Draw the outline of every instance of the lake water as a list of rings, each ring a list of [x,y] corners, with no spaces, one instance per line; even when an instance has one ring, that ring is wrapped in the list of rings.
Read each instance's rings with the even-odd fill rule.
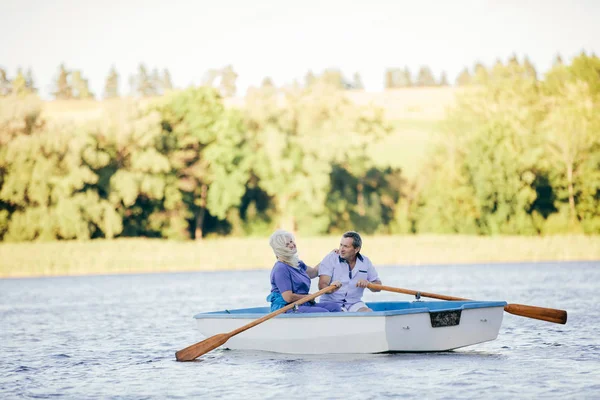
[[[269,290],[269,271],[175,273],[165,274],[20,279],[0,280],[0,398],[142,399],[146,398],[305,399],[341,399],[402,398],[435,399],[477,398],[490,399],[522,398],[599,399],[600,394],[600,262],[428,266],[379,266],[378,272],[385,285],[482,300],[498,300],[567,310],[570,316],[565,326],[504,313],[504,320],[497,340],[449,352],[420,354],[416,353],[301,356],[249,351],[214,350],[191,363],[177,363],[174,352],[203,339],[197,331],[192,315],[204,311],[267,305],[265,298]],[[411,296],[386,292],[366,293],[364,299],[368,301],[411,301]]]

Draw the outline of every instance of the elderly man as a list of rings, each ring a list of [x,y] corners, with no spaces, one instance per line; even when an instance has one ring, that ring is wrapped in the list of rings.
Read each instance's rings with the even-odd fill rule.
[[[362,245],[362,240],[359,234],[353,231],[350,231],[343,234],[341,240],[338,254],[334,252],[328,254],[321,262],[318,267],[319,275],[319,289],[323,289],[335,281],[340,281],[342,285],[340,289],[330,294],[325,294],[321,296],[321,301],[338,303],[344,311],[354,312],[359,311],[373,311],[362,302],[363,291],[369,283],[381,284],[377,272],[368,258],[360,253]],[[379,290],[370,289],[371,291],[375,292]]]

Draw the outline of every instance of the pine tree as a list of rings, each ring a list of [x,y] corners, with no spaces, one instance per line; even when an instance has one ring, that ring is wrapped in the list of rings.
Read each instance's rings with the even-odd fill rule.
[[[73,94],[72,92],[72,88],[68,80],[70,74],[67,70],[64,64],[61,64],[59,68],[59,75],[57,79],[56,84],[55,92],[53,93],[56,99],[71,99]]]
[[[311,70],[309,70],[306,75],[304,80],[305,82],[305,87],[307,88],[311,86],[316,80],[316,78],[314,74]]]
[[[163,68],[162,80],[161,84],[163,92],[165,92],[169,91],[173,89],[172,79],[169,70],[165,68],[164,70]]]
[[[115,66],[112,66],[108,76],[106,79],[104,95],[104,98],[114,98],[119,97],[119,77],[117,72]]]
[[[26,86],[30,94],[31,93],[37,93],[37,89],[35,86],[34,80],[31,68],[28,68],[28,69],[25,76]]]
[[[397,68],[390,68],[386,70],[385,81],[385,88],[390,89],[397,88],[408,87],[412,86],[412,80],[410,72],[407,66],[403,69]]]
[[[525,75],[533,79],[537,80],[537,72],[535,68],[526,55],[523,63],[523,67],[525,71]]]
[[[162,78],[160,76],[157,68],[153,68],[150,76],[151,88],[150,96],[154,96],[162,94],[163,92]]]
[[[456,85],[459,86],[465,86],[470,84],[472,79],[471,75],[468,69],[468,68],[465,67],[458,76],[456,80]]]
[[[144,64],[140,64],[138,70],[138,75],[134,79],[135,90],[137,94],[143,97],[151,96],[154,92],[154,90],[150,77]]]
[[[26,80],[21,68],[18,68],[16,77],[13,79],[12,84],[12,93],[16,94],[18,96],[24,96],[28,94],[29,93]]]
[[[384,84],[384,88],[387,89],[392,89],[394,88],[393,71],[393,70],[388,68],[385,72]]]
[[[82,74],[80,70],[76,70],[72,72],[71,78],[72,78],[71,82],[73,93],[73,98],[80,99],[85,99],[92,98],[93,96],[89,89],[88,80],[83,78]]]
[[[221,70],[221,76],[220,89],[222,97],[231,97],[235,95],[236,91],[236,82],[238,75],[233,68],[231,64]]]
[[[275,86],[273,80],[269,77],[265,77],[262,82],[261,85],[262,88],[274,88]]]
[[[477,62],[474,67],[473,81],[477,83],[481,83],[486,82],[489,77],[489,73],[487,69],[482,63],[478,62]]]
[[[419,72],[417,78],[416,86],[425,87],[429,87],[434,86],[436,85],[434,76],[433,75],[429,67],[425,66],[422,66],[419,70]]]
[[[0,96],[7,96],[11,93],[12,89],[12,85],[10,80],[8,79],[6,71],[2,68],[0,68]]]
[[[439,82],[439,86],[449,86],[449,84],[446,72],[444,71],[442,71]]]
[[[557,55],[555,57],[553,64],[553,66],[564,65],[563,59],[562,59],[561,55],[557,53]]]
[[[412,76],[410,71],[408,67],[406,66],[404,69],[402,76],[403,76],[402,85],[404,87],[409,87],[413,86]]]
[[[353,84],[352,82],[353,89],[358,90],[364,90],[364,85],[362,81],[362,79],[359,73],[357,72],[356,72],[353,77]]]

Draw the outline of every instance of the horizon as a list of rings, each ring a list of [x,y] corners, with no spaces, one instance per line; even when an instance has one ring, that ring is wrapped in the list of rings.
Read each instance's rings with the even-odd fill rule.
[[[30,67],[41,98],[49,99],[61,63],[69,70],[81,70],[97,100],[102,98],[106,78],[113,64],[119,74],[119,89],[121,96],[129,93],[128,80],[142,62],[150,72],[153,68],[170,70],[174,87],[181,88],[199,84],[208,70],[231,65],[238,75],[236,96],[243,96],[250,86],[259,86],[264,77],[270,77],[277,86],[301,82],[309,71],[319,74],[328,69],[339,69],[347,79],[359,72],[367,92],[382,91],[386,68],[408,68],[414,76],[421,66],[429,66],[437,80],[444,71],[451,86],[465,66],[471,71],[477,61],[490,68],[498,59],[504,62],[514,54],[521,61],[527,56],[541,77],[550,67],[558,54],[567,62],[582,52],[599,54],[600,47],[600,3],[588,0],[554,2],[549,4],[536,0],[524,4],[514,1],[462,1],[450,3],[434,1],[419,2],[409,1],[363,1],[352,4],[340,1],[279,2],[272,0],[255,2],[251,5],[239,0],[189,2],[185,1],[131,0],[122,3],[112,0],[103,2],[63,0],[51,4],[38,0],[8,0],[0,20],[0,38],[18,38],[17,44],[0,46],[0,64],[12,80],[20,66],[25,71]]]

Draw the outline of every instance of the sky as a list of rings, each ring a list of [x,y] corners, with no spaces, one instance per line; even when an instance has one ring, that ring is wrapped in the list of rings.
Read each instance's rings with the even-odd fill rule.
[[[168,68],[176,88],[199,84],[207,70],[231,65],[238,74],[238,94],[243,95],[249,86],[258,86],[267,75],[278,85],[292,84],[295,79],[301,82],[309,69],[318,74],[328,68],[339,68],[348,79],[358,71],[367,91],[380,91],[383,87],[385,69],[393,67],[408,67],[414,75],[422,65],[428,65],[437,77],[444,70],[452,83],[464,67],[472,68],[477,61],[491,66],[498,59],[505,61],[514,53],[521,59],[526,54],[540,73],[549,69],[557,53],[567,62],[582,51],[600,55],[600,1],[590,0],[479,0],[430,1],[426,0],[306,0],[300,1],[266,0],[0,0],[0,64],[12,79],[19,67],[32,69],[35,83],[44,99],[51,93],[61,62],[70,70],[79,69],[89,81],[92,92],[102,95],[106,77],[113,64],[119,73],[121,94],[129,92],[128,77],[136,72],[141,61],[149,68]]]

